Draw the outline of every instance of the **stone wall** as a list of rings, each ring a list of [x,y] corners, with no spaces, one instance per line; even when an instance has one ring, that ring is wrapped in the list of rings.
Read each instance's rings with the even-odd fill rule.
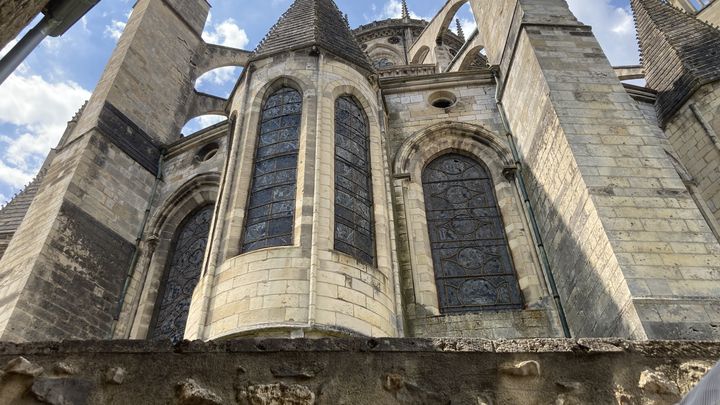
[[[720,26],[720,2],[714,1],[710,5],[706,7],[698,14],[698,18],[707,22],[717,27]]]
[[[142,0],[137,3],[124,34],[73,133],[54,158],[38,194],[0,261],[0,329],[3,339],[19,341],[74,338],[85,339],[109,338],[114,325],[115,309],[136,248],[136,241],[156,177],[161,148],[179,137],[179,129],[185,121],[186,96],[192,92],[192,68],[190,63],[197,47],[203,47],[200,18],[206,15],[209,5],[206,1],[182,2],[182,8],[171,9],[166,1]],[[153,73],[163,67],[174,74],[158,75]],[[190,9],[195,15],[191,21],[179,13],[188,14]]]
[[[490,63],[499,64],[504,84],[502,99],[524,163],[523,171],[538,218],[545,243],[574,336],[625,336],[639,338],[716,338],[719,333],[709,325],[717,316],[710,303],[720,285],[720,279],[706,275],[720,264],[720,246],[665,152],[661,133],[648,122],[620,83],[590,29],[577,22],[563,0],[520,0],[508,36],[487,44]],[[504,2],[483,2],[480,24],[483,33],[492,29],[495,18],[509,19],[513,15],[499,9]],[[705,274],[700,282],[693,273]],[[674,314],[664,319],[659,318],[662,313]]]
[[[116,338],[145,338],[152,318],[156,300],[177,233],[177,229],[187,216],[205,206],[216,202],[221,174],[227,158],[228,122],[224,122],[182,139],[169,147],[165,156],[162,181],[158,187],[141,247],[140,258],[134,271],[125,299],[125,303],[115,335]],[[217,148],[214,156],[206,159],[208,151]]]
[[[720,140],[717,136],[720,132],[720,83],[716,82],[707,85],[698,90],[682,108],[669,121],[665,129],[669,142],[680,161],[692,178],[716,221],[720,221]]]
[[[94,126],[107,102],[111,103],[144,132],[148,134],[159,144],[167,145],[180,139],[180,130],[187,121],[192,105],[186,101],[192,97],[195,77],[194,67],[205,51],[205,45],[200,36],[210,6],[205,0],[173,1],[142,0],[135,4],[127,25],[79,121],[72,137],[80,136]]]
[[[695,385],[720,357],[720,347],[717,343],[657,342],[636,343],[617,340],[541,340],[493,341],[462,339],[379,339],[267,340],[258,339],[206,343],[186,342],[173,346],[164,342],[68,342],[56,344],[0,344],[0,366],[4,365],[0,383],[0,402],[23,404],[181,404],[261,404],[288,403],[300,405],[325,404],[485,404],[580,404],[673,405]]]
[[[38,15],[50,0],[2,0],[0,3],[0,50],[18,35],[23,28],[37,15]]]
[[[389,79],[381,81],[388,118],[387,136],[393,167],[398,254],[401,271],[401,280],[408,336],[468,336],[488,338],[558,336],[557,316],[551,303],[547,301],[548,294],[533,245],[523,206],[512,177],[508,178],[502,173],[514,164],[506,140],[502,137],[500,119],[494,100],[495,85],[488,72],[439,76]],[[515,269],[527,310],[515,311],[491,311],[460,315],[440,315],[432,254],[430,246],[422,183],[422,169],[436,157],[447,152],[467,153],[484,162],[492,175],[496,196]],[[456,100],[449,108],[435,108],[431,103],[436,93]],[[533,308],[532,315],[524,312]]]
[[[53,162],[38,195],[0,262],[3,273],[0,282],[3,293],[3,318],[7,320],[2,329],[3,339],[19,341],[72,338],[105,338],[109,336],[121,289],[135,249],[135,239],[155,177],[131,159],[100,133],[93,132],[60,150]]]

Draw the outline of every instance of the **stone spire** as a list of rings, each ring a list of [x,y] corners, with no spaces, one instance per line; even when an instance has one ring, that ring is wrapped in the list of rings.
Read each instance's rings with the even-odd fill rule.
[[[658,92],[656,107],[661,125],[664,126],[698,89],[704,85],[720,79],[720,66],[717,62],[720,58],[720,30],[659,0],[631,0],[636,22],[637,33],[648,86]]]
[[[456,18],[457,34],[461,39],[463,41],[467,40],[466,39],[465,36],[460,19],[458,18],[457,20]]]
[[[404,20],[408,20],[410,19],[410,15],[408,7],[407,2],[406,0],[402,0],[402,17]]]
[[[349,28],[343,15],[336,5],[333,0],[296,0],[271,29],[255,50],[253,59],[258,59],[289,51],[315,47],[320,48],[370,71],[374,71],[366,55],[361,49],[359,44]]]

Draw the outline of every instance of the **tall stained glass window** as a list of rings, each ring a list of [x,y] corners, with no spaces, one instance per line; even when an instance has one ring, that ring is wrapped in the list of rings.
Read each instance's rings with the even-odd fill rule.
[[[199,279],[207,243],[211,220],[213,215],[213,206],[209,205],[192,214],[185,219],[177,231],[168,266],[159,293],[149,338],[154,339],[167,339],[178,341],[183,339],[187,319],[193,291]]]
[[[486,310],[521,308],[523,303],[517,279],[513,267],[501,217],[495,196],[492,178],[483,164],[471,158],[457,154],[447,154],[437,158],[426,167],[422,176],[427,219],[432,251],[433,262],[441,312],[446,313],[471,312]]]
[[[274,93],[268,98],[263,107],[255,157],[254,169],[241,250],[247,252],[268,247],[293,245],[293,234],[300,124],[302,112],[302,95],[295,89],[284,87]]]
[[[352,97],[344,96],[337,99],[335,105],[335,249],[368,264],[374,264],[374,237],[372,184],[370,165],[368,121],[363,110]]]

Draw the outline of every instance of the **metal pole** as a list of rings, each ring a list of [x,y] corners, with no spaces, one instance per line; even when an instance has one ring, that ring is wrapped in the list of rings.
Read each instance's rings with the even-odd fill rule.
[[[17,68],[25,59],[40,43],[44,38],[48,36],[51,29],[50,19],[46,16],[22,38],[10,51],[7,55],[0,60],[0,85],[4,82]]]

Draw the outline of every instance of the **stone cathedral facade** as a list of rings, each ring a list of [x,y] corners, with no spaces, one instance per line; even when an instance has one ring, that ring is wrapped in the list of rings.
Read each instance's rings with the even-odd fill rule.
[[[432,22],[411,19],[405,4],[402,18],[380,21],[352,29],[332,0],[296,0],[253,52],[207,44],[200,38],[210,6],[205,0],[139,0],[91,99],[72,121],[36,180],[0,212],[0,340],[20,342],[73,339],[126,339],[219,340],[241,337],[321,338],[332,337],[593,338],[719,340],[720,334],[720,32],[716,27],[718,4],[707,4],[700,19],[686,0],[673,6],[658,0],[632,0],[644,66],[612,68],[589,27],[574,17],[564,0],[448,0]],[[193,90],[196,78],[224,65],[245,68],[228,100]],[[458,8],[469,2],[479,30],[456,34],[448,29]],[[227,120],[184,138],[179,131],[189,119],[206,114],[226,115]],[[646,77],[647,87],[625,84],[621,80]]]

